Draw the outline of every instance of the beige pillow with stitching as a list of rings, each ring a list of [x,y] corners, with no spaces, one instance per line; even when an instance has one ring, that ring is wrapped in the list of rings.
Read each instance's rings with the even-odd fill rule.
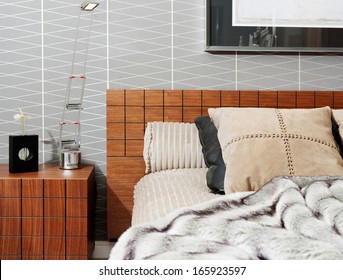
[[[241,191],[255,191],[276,176],[302,176],[343,175],[343,161],[340,155],[332,134],[331,110],[329,106],[315,109],[284,109],[262,108],[220,108],[208,110],[210,116],[218,130],[218,138],[222,149],[223,159],[226,165],[226,171],[224,185],[225,193]]]

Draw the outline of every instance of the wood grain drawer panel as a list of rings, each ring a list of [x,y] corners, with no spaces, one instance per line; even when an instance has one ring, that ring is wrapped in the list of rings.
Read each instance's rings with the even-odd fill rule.
[[[23,198],[22,201],[22,216],[25,217],[39,216],[43,216],[43,199],[41,198]]]
[[[109,105],[116,105],[116,106],[120,105],[124,105],[124,90],[115,90],[109,89],[107,90],[106,99],[106,104]]]
[[[120,106],[107,106],[107,116],[106,118],[107,122],[114,122],[123,123],[125,119],[125,114],[124,107]]]
[[[330,106],[332,109],[334,104],[334,99],[333,92],[331,91],[318,91],[320,92],[315,92],[315,107],[321,107]]]
[[[63,217],[60,218],[56,217],[45,217],[44,220],[44,236],[47,237],[51,236],[52,237],[61,236],[65,236],[65,218]]]
[[[79,238],[71,237],[67,237],[66,240],[66,254],[69,255],[87,255],[88,249],[88,242],[87,237],[77,237]]]
[[[199,107],[201,106],[202,96],[201,91],[199,90],[184,90],[183,93],[183,105],[186,106],[192,106]]]
[[[183,111],[182,107],[164,107],[164,121],[167,122],[182,122],[182,111]]]
[[[126,100],[126,106],[143,106],[144,104],[144,90],[126,90],[125,96]]]
[[[112,158],[108,158],[107,161],[108,168],[109,168],[114,171],[112,173],[107,175],[108,179],[108,180],[127,181],[131,182],[134,181],[138,182],[139,179],[144,175],[145,169],[145,165],[144,161],[142,157],[135,157],[131,158],[127,157],[114,157]]]
[[[59,169],[57,165],[50,164],[40,165],[39,172],[20,174],[9,174],[8,165],[2,164],[0,168],[1,177],[0,182],[0,259],[13,259],[36,260],[48,259],[55,260],[66,260],[66,232],[68,223],[68,233],[74,242],[69,241],[70,248],[68,251],[73,253],[69,259],[86,259],[91,257],[94,246],[94,228],[89,224],[93,224],[93,216],[94,166],[85,164],[80,170],[67,171]],[[73,217],[66,218],[67,206],[69,215]]]
[[[296,102],[297,96],[295,91],[279,91],[278,94],[278,102],[277,107],[280,108],[296,108]]]
[[[44,215],[45,217],[54,216],[65,216],[65,199],[61,198],[49,198],[44,200]]]
[[[69,198],[87,198],[88,196],[87,181],[85,180],[67,180],[66,183],[66,197]]]
[[[0,198],[0,217],[7,217],[12,216],[14,217],[21,216],[21,202],[20,198]]]
[[[334,94],[334,109],[343,109],[343,91],[335,91]]]
[[[125,141],[123,140],[107,140],[107,156],[124,156],[125,154]]]
[[[81,236],[86,237],[88,233],[88,219],[86,218],[77,218],[67,217],[66,220],[66,236]]]
[[[144,108],[142,107],[126,107],[126,122],[136,123],[139,122],[143,122],[144,118]]]
[[[17,218],[0,218],[0,236],[20,236],[21,234],[21,218],[19,217]]]
[[[86,255],[67,255],[66,258],[66,260],[87,260],[88,258],[88,256]]]
[[[275,91],[260,91],[259,94],[259,107],[272,108],[276,108],[277,106],[277,92]]]
[[[65,179],[45,179],[44,182],[44,197],[50,198],[51,197],[65,197]]]
[[[87,217],[88,213],[88,206],[87,199],[77,199],[69,198],[67,199],[66,200],[66,216],[69,217]]]
[[[144,140],[127,140],[126,143],[126,156],[142,156],[143,154]]]
[[[21,180],[19,179],[0,179],[0,197],[20,197],[21,195]]]
[[[202,111],[201,108],[202,107],[184,107],[183,110],[183,122],[192,123],[194,123],[194,119],[199,116],[201,116]]]
[[[221,103],[221,95],[219,90],[206,90],[202,91],[202,106],[211,107],[220,107]]]
[[[22,179],[22,197],[26,198],[37,197],[43,197],[43,180],[41,179]]]
[[[44,260],[44,255],[23,255],[22,258],[22,260]]]
[[[224,107],[239,107],[239,101],[240,103],[239,96],[239,92],[237,91],[232,91],[226,90],[228,91],[222,91],[221,94],[221,106]]]
[[[66,258],[64,254],[60,255],[44,255],[44,260],[65,260]]]
[[[46,259],[47,256],[52,255],[56,256],[61,255],[65,256],[65,237],[45,237],[44,240],[44,258]]]
[[[164,90],[164,105],[167,106],[177,106],[181,107],[182,106],[183,98],[182,90]]]
[[[19,260],[23,259],[21,257],[21,255],[0,255],[0,260]]]
[[[19,237],[4,237],[0,236],[0,255],[20,255],[21,253],[21,238]]]
[[[145,93],[145,106],[163,106],[163,90],[146,90]]]
[[[144,137],[145,127],[144,123],[128,123],[126,126],[126,139],[143,139]]]
[[[300,91],[302,92],[297,92],[297,108],[314,108],[315,104],[315,96],[313,91]]]
[[[25,236],[43,236],[43,219],[42,217],[36,218],[22,218],[22,235]]]
[[[258,91],[244,91],[244,94],[241,94],[240,92],[240,107],[258,107],[259,105],[259,95]]]
[[[106,131],[107,135],[107,139],[111,139],[120,140],[125,139],[125,130],[124,123],[107,123],[107,129]]]
[[[163,121],[163,108],[161,107],[146,107],[145,110],[145,121],[148,122],[159,121]]]
[[[43,237],[22,237],[22,254],[25,255],[43,255]]]

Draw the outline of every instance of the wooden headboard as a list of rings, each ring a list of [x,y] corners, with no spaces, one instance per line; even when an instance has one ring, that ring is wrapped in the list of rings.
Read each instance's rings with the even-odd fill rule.
[[[193,122],[195,117],[206,114],[209,107],[263,107],[286,108],[310,108],[327,106],[338,109],[343,108],[343,91],[270,91],[196,90],[116,90],[108,89],[107,94],[107,204],[108,239],[118,238],[122,232],[130,226],[133,201],[133,187],[144,174],[145,167],[142,155],[144,131],[147,122],[156,121],[183,122]]]

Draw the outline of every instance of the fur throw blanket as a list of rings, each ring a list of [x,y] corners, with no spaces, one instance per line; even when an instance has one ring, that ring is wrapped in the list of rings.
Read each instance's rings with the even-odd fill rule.
[[[110,259],[282,259],[343,259],[343,179],[335,177],[277,177],[256,192],[236,193],[218,198],[189,208],[181,209],[153,223],[135,226],[127,230],[119,239],[110,254]]]

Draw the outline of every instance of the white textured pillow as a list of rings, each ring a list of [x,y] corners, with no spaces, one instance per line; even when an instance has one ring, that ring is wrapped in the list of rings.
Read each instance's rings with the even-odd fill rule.
[[[302,176],[343,175],[343,162],[332,134],[331,109],[327,107],[314,109],[283,109],[261,108],[227,108],[209,109],[209,114],[218,130],[218,138],[222,149],[223,159],[226,165],[226,170],[224,184],[225,193],[241,191],[255,191],[276,176]]]
[[[199,138],[198,131],[195,125],[196,124],[172,122],[149,122],[145,131],[144,142],[144,148],[143,155],[146,167],[146,173],[149,173],[163,170],[183,168],[201,168],[206,167],[203,157],[201,144]]]

